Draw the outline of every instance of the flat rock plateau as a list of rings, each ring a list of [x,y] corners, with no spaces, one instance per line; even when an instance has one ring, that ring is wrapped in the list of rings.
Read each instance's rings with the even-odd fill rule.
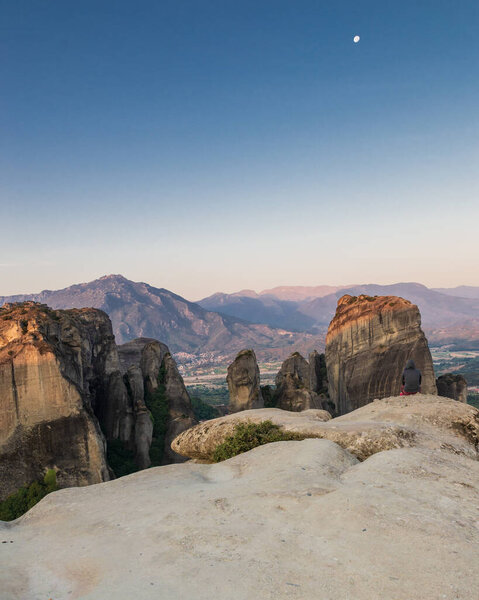
[[[316,422],[321,429],[348,422],[358,428],[367,421],[370,427],[395,424],[423,432],[422,443],[378,451],[362,461],[331,439],[310,439],[267,444],[219,464],[184,463],[148,469],[113,481],[52,493],[17,521],[0,524],[0,587],[2,600],[56,600],[71,599],[126,600],[295,599],[336,600],[473,600],[479,588],[479,462],[477,458],[478,412],[462,404],[448,399],[434,400],[423,396],[407,400],[409,418],[397,408],[398,399],[380,400],[338,419]],[[444,445],[429,442],[444,435]]]

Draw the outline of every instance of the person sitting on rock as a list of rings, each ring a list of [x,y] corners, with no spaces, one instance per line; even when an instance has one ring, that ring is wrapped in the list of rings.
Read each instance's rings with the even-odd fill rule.
[[[410,359],[406,362],[406,367],[403,372],[402,379],[401,396],[406,395],[413,395],[421,391],[421,386],[422,378],[421,371],[416,368],[414,360]]]

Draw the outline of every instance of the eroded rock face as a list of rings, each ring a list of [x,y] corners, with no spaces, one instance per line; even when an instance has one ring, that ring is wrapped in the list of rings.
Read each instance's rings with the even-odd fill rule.
[[[177,435],[195,423],[189,397],[177,368],[165,345],[155,340],[136,340],[120,349],[121,361],[108,316],[98,309],[51,310],[45,305],[29,302],[7,306],[0,309],[0,500],[22,486],[42,477],[47,469],[55,468],[59,487],[81,486],[109,480],[113,475],[107,464],[106,447],[110,451],[117,439],[135,457],[139,470],[151,466],[150,452],[153,436],[153,426],[150,412],[145,402],[145,394],[157,389],[160,369],[164,367],[164,383],[168,409],[168,419],[164,445],[163,462],[184,461],[171,451],[170,442]]]
[[[421,328],[420,314],[417,307],[406,300],[393,296],[368,297],[363,295],[358,297],[346,295],[339,300],[335,316],[329,326],[326,342],[326,358],[329,386],[329,394],[338,414],[344,414],[368,403],[375,399],[398,395],[400,391],[402,375],[407,360],[412,358],[422,373],[422,392],[426,394],[436,394],[436,387],[432,359],[425,336]]]
[[[255,354],[253,350],[242,350],[236,357],[233,363],[229,365],[227,373],[227,378],[230,400],[228,406],[228,410],[232,413],[245,410],[263,408],[264,404],[261,392],[260,383],[260,373]]]
[[[42,477],[48,468],[56,468],[59,487],[80,486],[109,480],[110,476],[105,457],[105,440],[94,413],[106,394],[110,374],[118,368],[118,359],[110,322],[107,314],[95,309],[74,309],[66,311],[52,311],[45,306],[34,303],[5,305],[0,311],[0,497],[5,497],[25,484]]]
[[[404,447],[416,447],[434,450],[442,448],[477,460],[479,447],[479,411],[474,407],[436,396],[420,395],[405,397],[396,397],[378,400],[341,417],[330,419],[329,413],[323,410],[309,410],[301,412],[290,412],[278,409],[266,409],[246,411],[202,423],[185,432],[173,441],[172,445],[175,451],[187,457],[211,462],[215,448],[234,432],[236,424],[243,422],[257,423],[270,420],[284,430],[298,433],[306,437],[327,439],[338,444],[361,460],[379,452]]]
[[[312,361],[311,365],[300,353],[295,352],[283,362],[282,366],[275,379],[276,389],[275,396],[277,400],[276,404],[278,408],[289,411],[300,411],[312,409],[319,409],[323,408],[323,400],[317,392],[318,387],[322,382],[322,378],[320,372],[320,358],[318,353],[311,355]]]
[[[166,430],[163,458],[163,464],[168,464],[174,462],[183,462],[185,458],[172,451],[171,442],[175,437],[188,428],[196,424],[190,399],[181,376],[167,346],[159,341],[148,338],[139,338],[118,347],[122,369],[126,370],[124,377],[131,398],[138,416],[135,425],[134,431],[137,462],[141,469],[151,465],[149,454],[153,433],[153,426],[145,400],[145,395],[153,394],[160,384],[159,378],[161,373],[162,380],[161,385],[165,385],[165,394],[167,399],[169,416]]]
[[[465,403],[467,402],[467,381],[462,375],[449,373],[448,374],[442,375],[436,381],[438,393],[441,396],[447,397]]]

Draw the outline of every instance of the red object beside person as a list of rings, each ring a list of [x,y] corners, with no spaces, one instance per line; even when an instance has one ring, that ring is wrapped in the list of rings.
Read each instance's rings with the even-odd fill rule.
[[[407,392],[404,390],[404,386],[402,386],[401,389],[400,396],[405,396],[414,395],[418,393],[420,393],[421,389],[420,391],[420,388],[418,392]]]

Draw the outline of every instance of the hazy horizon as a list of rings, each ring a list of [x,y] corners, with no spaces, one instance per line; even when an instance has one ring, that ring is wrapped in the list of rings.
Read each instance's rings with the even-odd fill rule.
[[[0,294],[8,295],[60,288],[115,272],[197,300],[218,291],[258,290],[283,285],[316,285],[321,282],[370,281],[381,284],[416,280],[430,287],[479,286],[477,263],[479,252],[479,155],[478,2],[409,2],[340,0],[336,2],[266,0],[235,3],[213,0],[200,3],[191,0],[100,3],[52,0],[46,4],[26,0],[1,4],[0,71],[3,87],[0,116],[0,193],[2,229],[0,240]]]
[[[191,297],[176,289],[172,289],[160,283],[155,283],[151,281],[141,280],[128,277],[123,273],[111,273],[98,276],[90,280],[75,281],[56,287],[44,287],[40,289],[28,290],[9,293],[5,293],[0,288],[0,296],[9,296],[31,294],[37,294],[46,291],[55,291],[64,289],[74,285],[89,283],[105,277],[109,277],[119,275],[127,279],[136,283],[145,283],[157,288],[163,288],[180,296],[192,302],[197,302],[216,293],[234,294],[243,291],[252,291],[258,293],[271,289],[287,287],[319,287],[323,286],[327,287],[348,288],[366,285],[383,285],[385,286],[397,284],[421,284],[431,289],[436,288],[453,288],[462,286],[468,284],[460,284],[452,286],[440,286],[428,285],[420,281],[389,281],[385,282],[369,281],[358,283],[351,283],[347,284],[341,283],[336,284],[324,283],[300,284],[283,284],[259,287],[256,289],[252,288],[238,287],[230,290],[220,289],[212,291],[200,297]]]

